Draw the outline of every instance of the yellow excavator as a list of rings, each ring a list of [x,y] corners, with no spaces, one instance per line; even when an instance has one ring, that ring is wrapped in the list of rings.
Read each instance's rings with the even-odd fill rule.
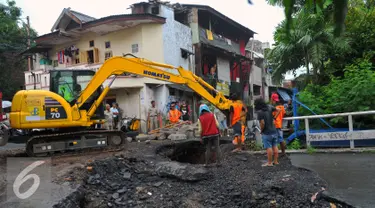
[[[50,71],[50,91],[44,90],[22,90],[17,92],[13,98],[10,116],[10,129],[6,131],[0,141],[0,146],[4,146],[9,141],[15,143],[26,143],[26,153],[30,156],[44,156],[57,152],[64,152],[68,150],[73,150],[91,148],[116,148],[126,144],[126,134],[119,130],[112,130],[96,129],[94,125],[104,123],[103,101],[116,77],[128,73],[187,86],[203,98],[221,110],[228,111],[233,102],[227,98],[195,74],[182,68],[138,58],[130,54],[122,56],[112,57],[106,61],[96,73],[90,70],[75,70],[63,69]],[[178,75],[166,71],[165,69],[173,69],[178,71]],[[112,79],[106,87],[101,86],[108,79]],[[20,131],[24,134],[15,133]],[[66,94],[66,90],[71,92]]]

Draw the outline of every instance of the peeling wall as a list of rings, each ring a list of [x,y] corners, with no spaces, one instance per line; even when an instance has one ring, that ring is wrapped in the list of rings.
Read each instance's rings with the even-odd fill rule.
[[[218,79],[221,80],[226,81],[230,83],[231,82],[230,77],[230,64],[229,60],[219,57],[217,57],[217,67],[218,73],[217,71],[218,76]]]
[[[259,86],[262,86],[262,69],[254,65],[253,66],[253,70],[251,74],[251,78],[250,82],[251,84],[255,84]]]
[[[168,88],[166,85],[161,85],[155,88],[155,97],[156,106],[158,109],[163,115],[164,116],[166,116],[165,109],[165,107],[168,102],[169,89]]]
[[[111,94],[115,94],[116,98],[116,102],[119,103],[120,108],[122,108],[124,112],[124,117],[127,116],[132,117],[134,116],[139,117],[141,112],[140,109],[140,104],[139,95],[140,89],[138,88],[128,88],[124,89],[121,89],[111,90]]]
[[[181,66],[186,69],[189,69],[189,62],[190,58],[185,59],[181,57],[181,48],[182,48],[191,52],[193,51],[192,46],[192,34],[191,29],[187,26],[180,23],[174,20],[174,13],[173,9],[162,5],[160,6],[161,16],[166,17],[166,22],[163,26],[163,39],[164,59],[165,63],[170,64],[176,66]],[[172,73],[176,73],[178,71],[171,71]]]

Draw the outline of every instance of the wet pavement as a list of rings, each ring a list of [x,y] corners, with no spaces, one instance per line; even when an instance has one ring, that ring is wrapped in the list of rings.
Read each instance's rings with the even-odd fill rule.
[[[328,191],[333,195],[345,200],[348,203],[359,208],[369,208],[375,207],[375,199],[374,195],[375,187],[375,154],[367,153],[349,153],[321,154],[317,153],[312,155],[304,154],[295,154],[289,155],[293,165],[309,169],[318,173],[328,184]]]

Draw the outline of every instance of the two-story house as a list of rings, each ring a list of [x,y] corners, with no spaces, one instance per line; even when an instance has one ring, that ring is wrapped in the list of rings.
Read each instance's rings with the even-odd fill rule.
[[[131,14],[114,15],[97,19],[67,8],[62,11],[52,28],[50,33],[37,37],[35,41],[37,45],[24,53],[33,56],[33,70],[25,72],[25,89],[42,89],[49,90],[49,71],[55,69],[89,69],[98,70],[105,60],[113,56],[121,56],[128,53],[154,61],[183,67],[187,69],[191,68],[192,57],[185,53],[192,54],[192,40],[190,28],[174,20],[174,9],[165,5],[143,3],[145,13],[136,13],[134,9],[139,5],[133,5],[133,10]],[[106,100],[107,103],[117,102],[124,111],[125,116],[136,116],[142,119],[146,119],[151,100],[155,100],[159,109],[166,114],[166,106],[170,100],[170,90],[174,96],[174,93],[188,89],[153,79],[130,75],[128,76],[119,76],[112,85]],[[81,80],[80,84],[84,90],[90,80]],[[190,99],[185,97],[180,99]],[[173,39],[167,37],[174,37]]]
[[[176,20],[186,25],[189,25],[192,31],[192,42],[194,47],[195,67],[195,73],[210,82],[209,75],[211,70],[216,70],[216,82],[213,83],[218,91],[221,91],[224,95],[228,96],[232,93],[236,93],[243,98],[247,97],[249,88],[248,83],[251,66],[251,60],[246,56],[245,47],[251,37],[256,33],[221,13],[210,6],[202,5],[183,4],[175,6]]]

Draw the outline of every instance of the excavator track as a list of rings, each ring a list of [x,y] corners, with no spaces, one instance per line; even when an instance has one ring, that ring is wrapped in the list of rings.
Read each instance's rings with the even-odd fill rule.
[[[125,150],[127,146],[127,142],[126,138],[125,133],[121,131],[101,130],[85,130],[83,131],[79,131],[69,132],[50,134],[45,134],[33,136],[29,138],[26,144],[26,152],[29,157],[35,157],[58,156],[62,155],[66,156],[70,156],[90,152],[90,153],[98,151],[98,153],[107,152],[114,152],[118,151]]]

